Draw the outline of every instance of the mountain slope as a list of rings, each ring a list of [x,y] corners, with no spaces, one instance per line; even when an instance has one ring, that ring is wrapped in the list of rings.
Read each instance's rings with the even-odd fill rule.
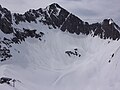
[[[44,9],[32,10],[25,12],[25,14],[15,14],[17,13],[11,14],[7,9],[0,7],[0,54],[1,61],[0,66],[0,77],[6,77],[10,78],[15,79],[15,85],[13,88],[13,80],[10,81],[10,84],[0,84],[0,90],[41,90],[119,90],[120,86],[119,65],[119,55],[120,51],[119,47],[120,43],[119,36],[119,26],[111,19],[106,19],[101,23],[90,24],[83,21],[74,15],[70,13],[57,4],[55,3],[50,5]]]

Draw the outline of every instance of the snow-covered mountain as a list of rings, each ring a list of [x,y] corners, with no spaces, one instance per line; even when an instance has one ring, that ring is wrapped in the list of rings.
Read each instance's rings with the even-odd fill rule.
[[[69,12],[57,4],[53,3],[44,9],[41,8],[36,10],[31,9],[23,14],[13,13],[6,9],[0,6],[0,61],[1,59],[0,66],[0,90],[120,90],[120,78],[119,73],[120,65],[119,61],[120,45],[120,27],[111,19],[105,19],[99,23],[88,24],[90,23],[83,21],[73,14]]]

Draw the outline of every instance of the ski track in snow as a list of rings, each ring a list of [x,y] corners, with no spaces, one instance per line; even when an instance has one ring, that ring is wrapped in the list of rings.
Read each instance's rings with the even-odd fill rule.
[[[11,48],[11,52],[12,52],[14,56],[13,56],[12,60],[9,60],[0,64],[0,77],[5,76],[14,78],[21,81],[21,83],[16,82],[16,87],[14,88],[4,84],[0,86],[0,90],[119,90],[120,88],[120,75],[119,71],[120,65],[119,61],[120,45],[120,41],[115,41],[107,39],[108,40],[103,40],[97,37],[86,36],[81,34],[80,36],[73,34],[73,35],[66,32],[63,32],[58,29],[59,30],[49,30],[48,27],[41,25],[43,24],[28,23],[24,23],[22,22],[14,27],[23,28],[36,29],[46,34],[42,37],[42,41],[41,41],[34,39],[29,38],[24,42],[23,42],[19,45],[13,45],[13,48]],[[68,50],[74,50],[76,47],[77,48],[81,55],[81,57],[76,57],[74,56],[70,57],[64,53]],[[21,54],[15,53],[15,49],[19,50]],[[113,58],[110,58],[113,53],[115,54]],[[6,37],[10,38],[10,36],[6,34]],[[110,59],[112,60],[109,64],[108,60]],[[1,36],[5,36],[2,32]],[[107,42],[110,41],[110,43]]]

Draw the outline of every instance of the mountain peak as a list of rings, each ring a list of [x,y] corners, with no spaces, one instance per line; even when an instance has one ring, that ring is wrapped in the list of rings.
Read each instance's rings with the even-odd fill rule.
[[[120,38],[120,32],[119,34],[120,29],[118,25],[111,19],[104,19],[102,23],[90,24],[83,21],[79,18],[73,14],[69,12],[65,9],[60,6],[60,5],[56,3],[52,3],[44,9],[41,8],[37,10],[31,9],[23,14],[17,14],[15,13],[13,14],[14,20],[13,19],[11,13],[10,11],[6,9],[2,9],[1,12],[6,14],[2,14],[4,15],[4,21],[1,17],[0,25],[1,23],[0,28],[1,30],[6,33],[11,33],[14,27],[12,27],[12,23],[18,24],[17,25],[21,22],[27,22],[29,23],[33,22],[38,23],[43,23],[44,25],[48,25],[49,28],[54,28],[54,29],[58,28],[63,31],[68,31],[70,33],[74,33],[78,35],[81,33],[87,35],[92,33],[93,31],[94,33],[93,37],[94,36],[100,36],[100,38],[105,39],[110,38],[115,40]],[[2,8],[1,5],[0,7]],[[2,16],[1,14],[0,17]],[[13,20],[13,22],[11,21]]]
[[[0,7],[0,90],[59,90],[98,90],[96,89],[103,90],[120,90],[120,62],[119,64],[120,58],[120,28],[116,25],[112,19],[104,19],[102,23],[98,23],[90,24],[87,22],[85,22],[78,17],[71,13],[66,10],[57,4],[53,3],[43,10],[42,8],[35,10],[31,9],[23,14],[15,13],[11,14],[11,12],[4,8]]]
[[[53,3],[48,6],[50,6],[61,7],[58,3]]]
[[[13,30],[13,28],[11,26],[12,22],[12,18],[11,13],[8,9],[4,8],[0,5],[0,28],[4,33],[8,34],[12,32]]]
[[[114,23],[113,19],[110,18],[109,20],[109,24],[110,24]]]
[[[104,19],[102,23],[108,25],[110,25],[114,23],[113,19],[109,18],[108,19]]]

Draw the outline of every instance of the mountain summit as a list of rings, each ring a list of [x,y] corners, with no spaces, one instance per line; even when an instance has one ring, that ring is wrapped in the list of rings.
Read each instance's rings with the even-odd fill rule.
[[[119,34],[120,28],[112,19],[104,19],[102,23],[98,23],[90,24],[87,22],[85,22],[83,21],[73,14],[69,12],[60,6],[56,3],[54,3],[48,6],[44,9],[41,8],[37,10],[31,9],[23,14],[13,13],[12,15],[11,12],[5,8],[2,8],[0,5],[0,12],[1,10],[0,17],[0,26],[1,30],[5,33],[11,33],[15,27],[13,27],[14,22],[17,26],[20,22],[27,22],[32,23],[30,22],[41,23],[45,23],[43,24],[48,25],[49,28],[58,28],[63,31],[67,31],[71,33],[76,33],[78,36],[81,33],[87,35],[92,33],[93,36],[98,36],[103,39],[107,39],[109,38],[115,40],[120,38],[120,32]],[[36,21],[39,19],[39,22]]]
[[[101,22],[90,24],[82,20],[78,17],[68,11],[56,3],[54,3],[44,8],[40,8],[36,10],[31,9],[23,14],[16,13],[12,13],[7,9],[0,6],[0,90],[59,90],[120,90],[120,72],[119,74],[120,66],[120,62],[119,64],[120,56],[119,58],[120,52],[120,27],[111,19],[105,19]]]

